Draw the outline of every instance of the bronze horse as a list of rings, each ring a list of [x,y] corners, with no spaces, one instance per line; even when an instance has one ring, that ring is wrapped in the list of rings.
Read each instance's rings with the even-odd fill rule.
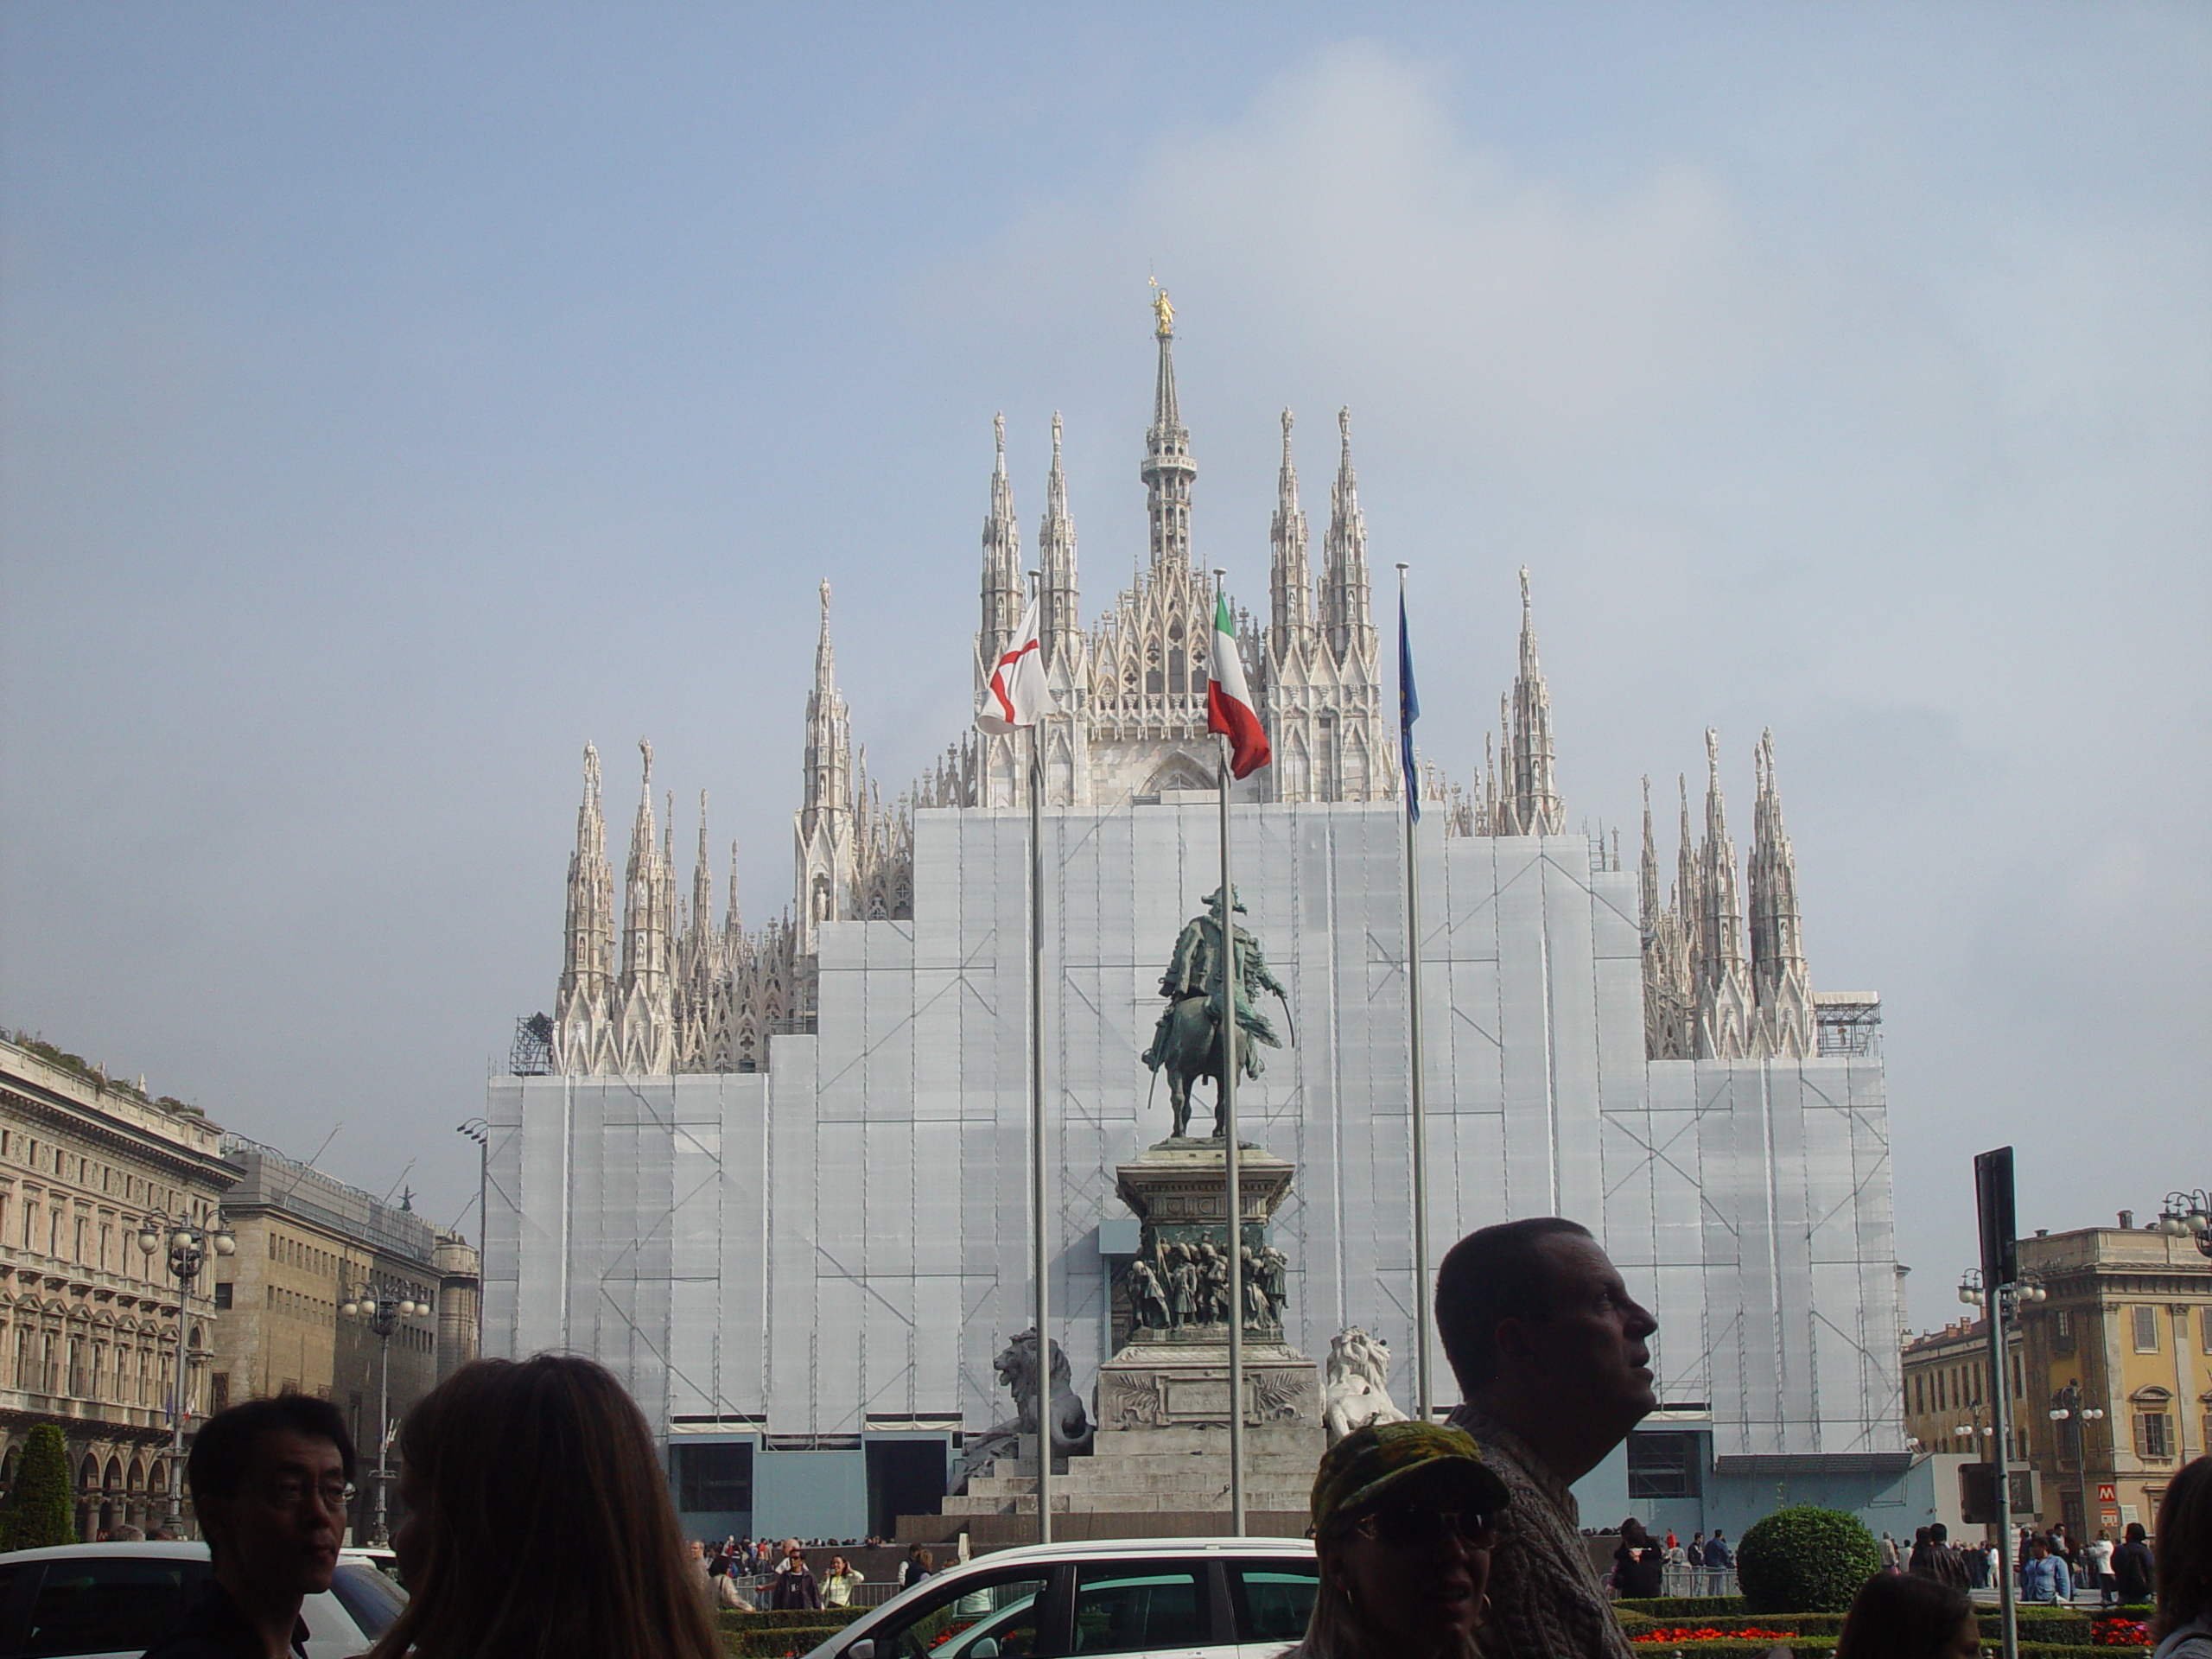
[[[1217,1087],[1213,1138],[1221,1139],[1226,1133],[1220,1096],[1222,1045],[1219,1036],[1218,998],[1193,994],[1174,1001],[1153,1042],[1141,1058],[1156,1075],[1164,1070],[1168,1079],[1173,1138],[1187,1138],[1192,1109],[1190,1093],[1192,1084],[1210,1078]],[[1277,1048],[1282,1046],[1265,1024],[1254,1021],[1249,1011],[1241,1008],[1236,1053],[1244,1077],[1256,1078],[1262,1070],[1253,1040]]]

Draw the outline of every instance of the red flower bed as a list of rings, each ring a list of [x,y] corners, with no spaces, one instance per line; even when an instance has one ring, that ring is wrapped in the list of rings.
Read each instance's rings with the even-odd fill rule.
[[[1749,1626],[1735,1628],[1679,1626],[1675,1627],[1659,1627],[1632,1636],[1629,1639],[1632,1644],[1658,1644],[1732,1639],[1791,1640],[1794,1633]]]
[[[2148,1626],[2144,1622],[2122,1617],[2094,1619],[2092,1625],[2092,1645],[2121,1648],[2146,1648],[2151,1645]]]

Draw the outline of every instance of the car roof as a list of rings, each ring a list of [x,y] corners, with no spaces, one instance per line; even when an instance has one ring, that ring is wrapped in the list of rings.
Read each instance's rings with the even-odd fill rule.
[[[113,1556],[198,1560],[207,1560],[208,1551],[205,1542],[181,1541],[141,1541],[87,1543],[40,1548],[0,1554],[0,1563],[22,1561]]]
[[[1149,1558],[1166,1554],[1223,1554],[1312,1556],[1314,1545],[1307,1539],[1226,1535],[1088,1540],[1011,1548],[978,1555],[963,1563],[948,1563],[944,1571],[1106,1557]]]

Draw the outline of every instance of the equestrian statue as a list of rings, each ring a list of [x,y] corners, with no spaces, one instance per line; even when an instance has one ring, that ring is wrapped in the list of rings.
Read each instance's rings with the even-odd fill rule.
[[[1173,1140],[1188,1138],[1191,1084],[1204,1077],[1211,1079],[1218,1090],[1223,1076],[1220,1016],[1222,984],[1228,966],[1223,948],[1224,892],[1218,888],[1205,899],[1209,912],[1192,918],[1180,931],[1168,969],[1160,982],[1160,995],[1168,1000],[1141,1060],[1156,1076],[1164,1070],[1168,1080]],[[1287,1028],[1291,1019],[1286,990],[1269,971],[1257,938],[1242,925],[1235,925],[1236,1058],[1244,1077],[1257,1078],[1264,1069],[1255,1043],[1280,1049],[1284,1043],[1254,1002],[1264,992],[1282,1001]],[[1222,1104],[1217,1091],[1213,1139],[1221,1140],[1225,1133]],[[1226,908],[1234,915],[1246,911],[1230,888]]]

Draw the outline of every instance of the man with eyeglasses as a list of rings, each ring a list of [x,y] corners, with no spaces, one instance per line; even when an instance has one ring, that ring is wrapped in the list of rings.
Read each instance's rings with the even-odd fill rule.
[[[1465,1399],[1450,1421],[1468,1432],[1512,1497],[1497,1524],[1490,1582],[1494,1611],[1482,1635],[1484,1655],[1519,1659],[1632,1659],[1633,1652],[1611,1611],[1581,1537],[1573,1483],[1596,1468],[1656,1404],[1647,1340],[1658,1329],[1588,1230],[1573,1221],[1547,1217],[1498,1224],[1471,1234],[1449,1251],[1440,1268],[1435,1302],[1438,1334]]]
[[[299,1615],[306,1596],[329,1589],[352,1495],[356,1455],[340,1413],[327,1402],[296,1394],[245,1402],[209,1417],[200,1430],[188,1459],[188,1473],[200,1527],[209,1546],[213,1572],[202,1602],[172,1634],[149,1651],[144,1659],[304,1659],[307,1630]]]

